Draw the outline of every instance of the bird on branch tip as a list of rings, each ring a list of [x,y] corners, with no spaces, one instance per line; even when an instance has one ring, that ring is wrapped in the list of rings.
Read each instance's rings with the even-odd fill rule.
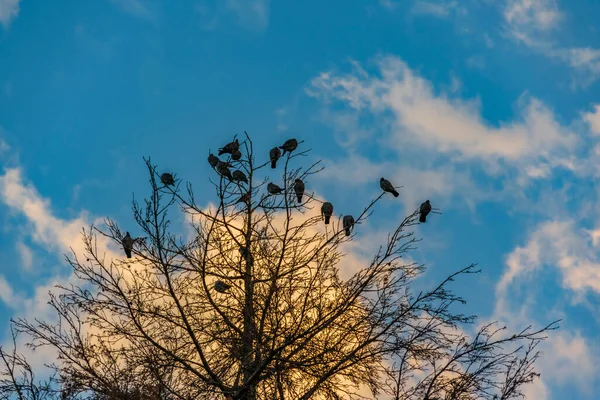
[[[275,147],[271,149],[269,153],[271,164],[271,168],[274,169],[276,168],[276,164],[278,160],[281,156],[281,150],[277,147]]]
[[[227,144],[223,147],[219,149],[218,155],[227,154],[225,153],[232,154],[234,152],[239,150],[239,143],[238,139],[235,139],[235,140]]]
[[[421,204],[419,211],[420,215],[419,220],[422,223],[426,222],[426,218],[429,213],[431,212],[432,208],[432,207],[429,200],[426,200],[425,202]]]
[[[289,139],[279,148],[283,149],[283,151],[282,155],[285,155],[286,151],[288,152],[292,152],[293,151],[297,148],[298,144],[298,141],[294,138],[290,139]]]
[[[135,240],[131,237],[129,232],[126,232],[126,234],[123,238],[122,241],[122,245],[127,257],[128,258],[132,258],[132,252],[134,241]]]
[[[294,186],[294,190],[296,194],[298,202],[300,203],[302,202],[302,198],[305,190],[305,186],[304,182],[300,179],[296,179],[295,182]]]
[[[391,193],[395,196],[393,197],[397,197],[400,195],[399,194],[391,183],[391,182],[386,179],[382,177],[381,176],[380,182],[380,186],[383,191]]]
[[[233,180],[242,182],[249,183],[247,178],[243,171],[238,170],[234,170],[236,171],[233,171],[232,176]]]
[[[241,159],[242,155],[241,151],[237,150],[236,150],[231,153],[232,160],[233,159],[235,161],[239,161]]]
[[[332,216],[333,212],[333,207],[332,203],[328,202],[325,202],[321,207],[321,213],[324,218],[326,226],[328,223],[329,225],[330,217]]]
[[[251,193],[249,192],[246,193],[240,197],[240,198],[236,203],[236,204],[241,202],[246,203],[248,203],[250,201],[251,197]]]
[[[222,293],[226,293],[228,289],[232,288],[231,287],[231,285],[229,285],[219,280],[218,279],[215,283],[214,287],[217,292]]]
[[[282,188],[277,185],[273,183],[269,183],[267,186],[267,191],[271,194],[278,194],[282,192],[283,190]]]
[[[217,172],[221,175],[226,177],[231,180],[233,179],[231,172],[228,167],[229,165],[227,162],[219,161],[216,168]]]
[[[210,153],[208,157],[208,161],[210,165],[214,168],[217,166],[220,161],[218,157],[211,153]]]
[[[347,215],[343,217],[343,226],[345,230],[345,234],[346,236],[350,236],[351,230],[353,230],[354,224],[354,219],[352,215]]]
[[[166,186],[173,185],[174,185],[175,182],[174,181],[173,175],[169,173],[163,173],[160,178],[161,179],[161,183]]]

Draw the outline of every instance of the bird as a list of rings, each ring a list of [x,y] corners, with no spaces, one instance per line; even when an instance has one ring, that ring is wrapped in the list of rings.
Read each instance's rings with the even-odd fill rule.
[[[397,197],[400,195],[399,194],[395,189],[391,182],[386,179],[382,177],[381,176],[380,182],[380,186],[383,191],[391,193],[395,196],[393,197]]]
[[[208,157],[208,161],[210,165],[214,168],[218,165],[219,161],[220,161],[218,157],[211,153],[210,153]]]
[[[239,150],[239,144],[238,139],[233,140],[235,141],[229,143],[223,147],[219,149],[218,155],[226,154],[227,153],[232,154],[236,151]]]
[[[235,161],[239,161],[241,159],[242,155],[242,153],[238,150],[236,150],[231,153],[232,160],[233,159]]]
[[[231,180],[233,179],[232,175],[228,167],[229,165],[227,162],[219,161],[216,168],[217,172],[223,176],[225,176]]]
[[[238,170],[234,170],[236,171],[233,171],[232,176],[233,180],[242,182],[249,183],[247,178],[243,171]]]
[[[332,203],[328,202],[324,202],[321,208],[321,213],[325,220],[325,224],[329,224],[330,218],[332,216],[333,212],[333,207]]]
[[[269,154],[271,163],[271,168],[274,169],[276,168],[276,164],[278,160],[281,156],[281,150],[277,147],[275,147],[271,149]]]
[[[277,185],[273,183],[269,183],[267,186],[267,189],[270,194],[278,194],[282,192],[284,190]]]
[[[305,190],[305,186],[304,182],[300,179],[297,179],[295,180],[294,189],[297,196],[298,202],[300,203],[302,202],[302,198]]]
[[[171,173],[163,173],[160,178],[162,183],[166,186],[173,185],[174,185],[174,179]]]
[[[282,146],[278,146],[283,150],[282,156],[283,155],[287,152],[291,152],[297,148],[298,144],[297,140],[294,138],[290,139],[288,139]]]
[[[354,220],[353,216],[349,215],[347,215],[343,217],[343,226],[345,230],[345,234],[346,236],[350,236],[350,233],[353,228],[354,224]]]
[[[124,236],[122,240],[122,245],[127,257],[128,258],[132,258],[132,252],[134,241],[135,240],[131,237],[129,232],[126,232],[125,238]]]
[[[236,204],[241,202],[245,203],[249,202],[249,201],[251,197],[251,192],[248,192],[246,193],[240,197]]]
[[[432,207],[429,200],[426,200],[425,202],[421,204],[419,211],[420,214],[419,221],[423,223],[426,222],[426,218],[429,213],[431,212],[432,208]]]
[[[231,285],[229,285],[219,280],[218,279],[215,283],[214,287],[216,291],[220,293],[224,293],[229,289],[231,288]]]

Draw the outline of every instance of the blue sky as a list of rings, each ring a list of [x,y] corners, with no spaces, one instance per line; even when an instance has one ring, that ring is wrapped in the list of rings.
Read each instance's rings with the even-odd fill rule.
[[[543,346],[542,379],[527,389],[530,399],[594,399],[600,390],[600,363],[598,303],[600,296],[600,213],[597,184],[600,173],[600,33],[596,25],[600,3],[589,0],[533,0],[461,1],[435,0],[303,1],[247,0],[199,1],[135,0],[0,0],[0,319],[7,322],[10,316],[46,316],[45,297],[49,286],[69,279],[70,271],[61,254],[78,245],[80,228],[107,215],[125,225],[134,223],[129,209],[133,192],[143,196],[148,182],[142,156],[192,182],[206,204],[212,200],[206,156],[235,134],[247,130],[258,146],[267,149],[294,135],[314,150],[311,157],[323,159],[327,169],[310,183],[311,188],[334,203],[337,212],[358,212],[379,190],[380,175],[403,187],[399,199],[385,197],[370,222],[361,226],[351,252],[365,254],[426,197],[443,212],[415,230],[424,240],[412,256],[430,267],[421,284],[431,283],[475,261],[484,271],[457,282],[454,289],[470,301],[467,310],[486,320],[503,320],[516,330],[529,324],[541,325],[562,317],[561,329]]]

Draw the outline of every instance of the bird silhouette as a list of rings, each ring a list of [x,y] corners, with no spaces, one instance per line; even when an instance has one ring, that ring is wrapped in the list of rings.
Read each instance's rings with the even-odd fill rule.
[[[234,170],[236,171],[233,171],[232,176],[233,180],[242,182],[249,183],[247,178],[243,171],[238,170]]]
[[[296,179],[295,182],[294,186],[294,190],[296,194],[298,202],[300,203],[302,202],[302,198],[305,190],[305,186],[304,182],[300,179]]]
[[[271,168],[274,169],[276,168],[276,164],[278,160],[281,156],[281,150],[277,147],[275,147],[271,149],[269,153],[271,164]]]
[[[354,224],[354,219],[352,215],[347,215],[343,217],[343,226],[345,230],[345,234],[346,236],[350,236],[351,230],[353,230]]]
[[[236,204],[241,202],[246,203],[248,203],[250,201],[251,197],[251,192],[247,192],[239,198],[239,199],[236,203]]]
[[[332,203],[328,202],[324,202],[321,208],[321,213],[325,220],[325,224],[329,224],[330,218],[332,216],[333,212],[333,207]]]
[[[273,183],[269,183],[267,186],[267,191],[271,194],[278,194],[282,192],[283,190],[282,188],[277,185]]]
[[[218,157],[211,153],[210,153],[208,157],[208,161],[210,165],[214,168],[217,166],[220,160]]]
[[[226,293],[228,289],[232,288],[231,287],[231,285],[229,285],[219,280],[218,279],[215,283],[214,287],[217,292],[222,293]]]
[[[432,207],[429,200],[426,200],[425,202],[421,204],[419,212],[420,214],[419,221],[422,223],[426,222],[426,218],[429,213],[431,212],[432,208]]]
[[[283,149],[283,151],[282,155],[285,155],[286,151],[288,152],[292,152],[293,151],[297,148],[298,144],[297,140],[294,138],[290,139],[289,139],[279,148]]]
[[[163,173],[160,178],[161,179],[161,183],[166,186],[173,185],[174,185],[174,179],[171,173]]]
[[[241,159],[242,155],[241,151],[237,150],[236,150],[231,153],[232,160],[233,159],[235,161],[239,161]]]
[[[122,241],[122,245],[125,252],[127,258],[132,258],[132,252],[134,241],[135,240],[131,237],[129,232],[126,232],[126,234],[123,238]]]
[[[239,144],[238,139],[235,139],[235,140],[227,144],[223,147],[219,149],[218,155],[227,154],[225,153],[231,154],[236,151],[239,150]]]
[[[380,182],[380,186],[383,191],[391,193],[395,196],[393,197],[397,197],[400,195],[399,194],[391,183],[391,182],[386,179],[382,177],[381,176]]]
[[[233,179],[231,172],[228,167],[229,165],[227,162],[219,161],[216,168],[217,172],[223,176],[227,176],[226,177],[231,180]]]

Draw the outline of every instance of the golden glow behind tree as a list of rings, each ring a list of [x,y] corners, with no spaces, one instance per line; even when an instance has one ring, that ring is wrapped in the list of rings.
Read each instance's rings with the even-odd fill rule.
[[[55,366],[58,377],[46,385],[35,383],[33,377],[19,374],[28,363],[16,352],[2,351],[5,368],[0,397],[18,394],[29,400],[37,387],[46,397],[112,399],[359,399],[367,388],[376,399],[506,399],[519,397],[522,386],[537,377],[532,365],[538,356],[535,347],[553,324],[535,332],[528,329],[502,338],[495,324],[486,325],[472,338],[453,328],[471,324],[475,318],[452,311],[463,300],[447,289],[448,283],[460,275],[476,272],[473,265],[460,270],[427,292],[411,293],[411,282],[425,270],[421,264],[407,263],[403,257],[417,241],[407,229],[418,221],[418,210],[404,219],[378,250],[373,249],[373,260],[347,279],[340,278],[337,268],[345,268],[340,246],[360,234],[360,229],[346,237],[340,217],[325,225],[320,214],[322,202],[310,192],[310,177],[319,171],[318,162],[306,169],[295,165],[309,150],[287,148],[272,170],[274,150],[256,150],[247,134],[243,140],[224,147],[219,165],[213,155],[216,194],[203,193],[202,199],[215,198],[218,204],[203,209],[197,202],[190,184],[184,190],[176,174],[166,176],[147,160],[152,192],[142,205],[134,201],[133,212],[140,229],[122,229],[109,219],[106,232],[94,228],[83,232],[88,254],[74,254],[67,259],[86,285],[59,287],[60,295],[51,299],[60,319],[59,324],[14,320],[16,330],[30,335],[34,346],[51,345],[61,354]],[[107,237],[119,246],[126,230],[145,238],[135,240],[132,259],[107,256],[96,241]],[[171,233],[168,212],[184,212],[194,230],[188,241]],[[386,193],[382,191],[354,220],[358,224],[367,218],[378,201]],[[300,203],[294,188],[298,178],[308,187]],[[269,194],[265,187],[269,181],[283,188],[282,194]],[[264,170],[272,179],[257,179]]]

